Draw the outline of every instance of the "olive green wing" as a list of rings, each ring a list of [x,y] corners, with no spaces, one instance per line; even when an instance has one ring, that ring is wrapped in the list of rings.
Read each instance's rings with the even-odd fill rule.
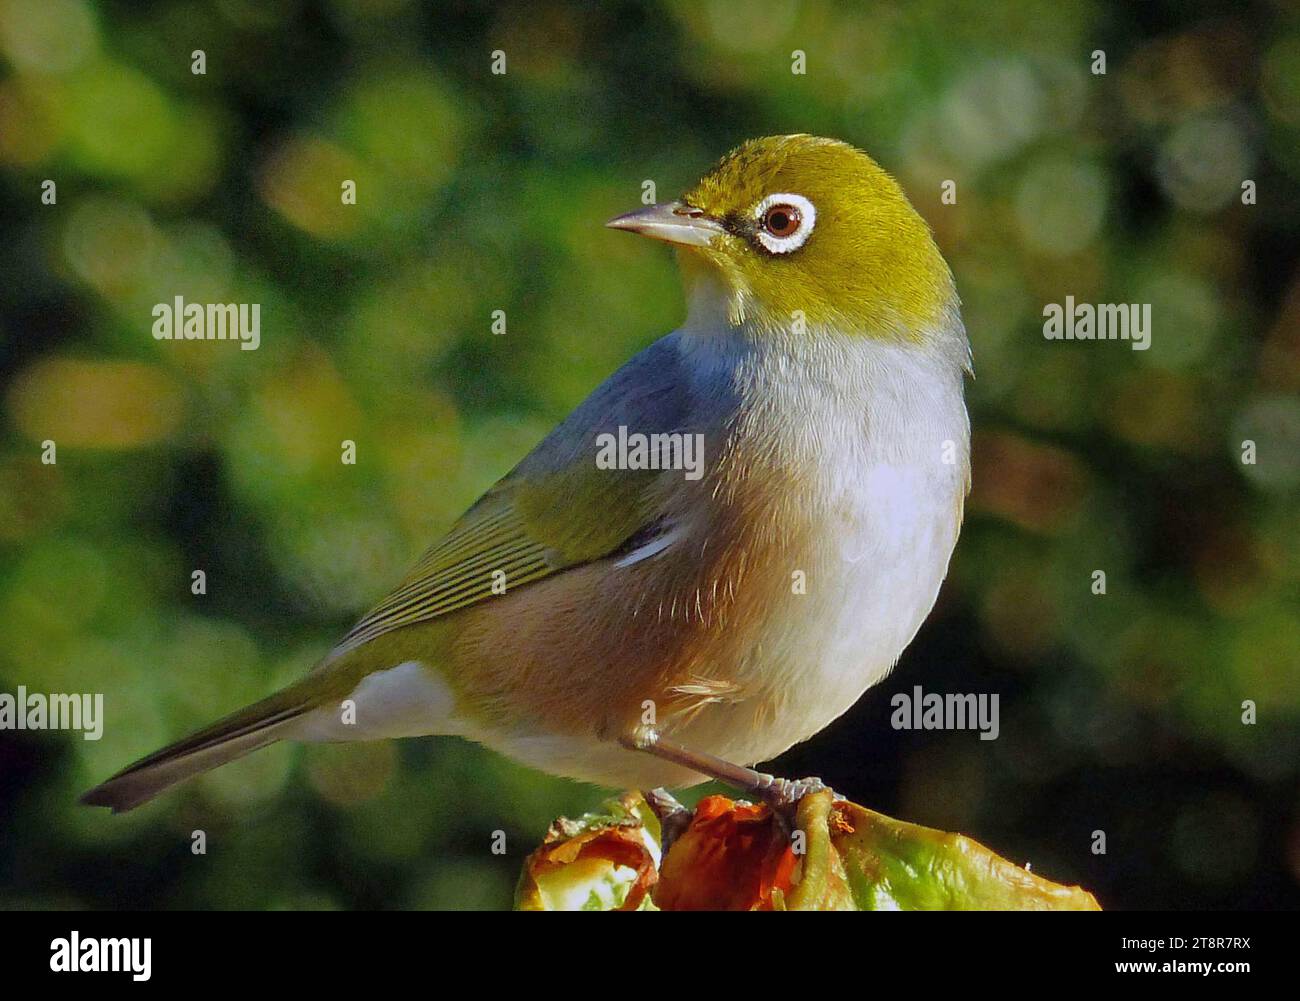
[[[509,591],[582,564],[616,554],[655,531],[660,518],[664,472],[597,468],[598,436],[617,433],[620,426],[648,434],[681,431],[690,419],[687,388],[680,376],[677,349],[665,338],[643,351],[607,380],[508,475],[494,486],[459,519],[446,536],[429,549],[406,579],[351,630],[336,652],[352,649],[388,632],[441,616]]]

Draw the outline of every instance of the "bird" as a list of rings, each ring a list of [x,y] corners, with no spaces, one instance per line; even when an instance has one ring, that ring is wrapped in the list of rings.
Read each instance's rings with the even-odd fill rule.
[[[824,729],[890,672],[932,609],[957,542],[971,475],[965,380],[974,370],[955,280],[928,227],[894,178],[868,154],[842,140],[795,134],[751,139],[733,149],[677,200],[646,205],[605,225],[672,245],[677,257],[687,304],[684,322],[621,366],[427,549],[411,571],[300,680],[121,770],[81,798],[87,804],[129,811],[179,783],[277,741],[325,742],[449,735],[474,741],[538,770],[602,786],[669,790],[720,778],[786,804],[821,786],[819,780],[783,780],[753,768]]]

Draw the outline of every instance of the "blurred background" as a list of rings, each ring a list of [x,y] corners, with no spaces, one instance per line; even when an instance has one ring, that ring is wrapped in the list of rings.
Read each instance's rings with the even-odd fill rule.
[[[773,764],[784,775],[819,774],[853,800],[908,820],[966,833],[1052,879],[1082,883],[1110,908],[1300,907],[1300,286],[1300,12],[1294,2],[820,3],[803,0],[501,4],[278,0],[161,3],[0,0],[0,691],[104,692],[104,735],[0,731],[0,907],[187,908],[503,908],[521,864],[554,816],[594,807],[605,791],[540,775],[455,739],[265,750],[126,816],[78,807],[76,795],[131,760],[304,672],[453,519],[609,373],[684,315],[669,251],[601,229],[606,218],[638,206],[644,180],[671,198],[745,137],[802,130],[863,146],[898,176],[953,264],[974,349],[975,485],[964,533],[938,608],[893,675],[827,731]],[[1000,693],[1002,736],[891,730],[889,697],[918,683],[927,691]],[[1041,307],[1069,295],[1082,302],[1152,303],[1153,347],[1043,340]],[[190,302],[260,302],[261,346],[154,340],[151,308],[179,294]],[[208,855],[190,854],[193,830],[207,831]],[[341,205],[342,180],[357,181],[357,205]],[[343,439],[357,442],[357,465],[339,462]],[[193,570],[207,573],[207,595],[190,593]],[[496,829],[507,832],[508,855],[490,853]],[[57,465],[41,464],[44,440],[57,442]],[[1242,725],[1242,701],[1256,702],[1258,723]],[[1107,855],[1092,854],[1093,831],[1106,831]],[[943,181],[956,181],[956,204],[940,203]]]

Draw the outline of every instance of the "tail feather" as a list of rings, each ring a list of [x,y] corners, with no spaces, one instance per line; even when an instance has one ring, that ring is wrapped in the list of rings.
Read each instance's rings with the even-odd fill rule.
[[[312,706],[291,688],[276,694],[222,719],[199,731],[132,764],[82,796],[80,802],[87,805],[110,807],[114,813],[131,810],[186,779],[218,767],[290,735],[292,724]]]

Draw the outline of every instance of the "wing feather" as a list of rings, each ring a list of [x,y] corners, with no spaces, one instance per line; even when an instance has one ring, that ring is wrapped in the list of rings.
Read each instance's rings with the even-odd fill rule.
[[[507,476],[480,498],[439,542],[430,547],[398,587],[364,616],[338,646],[336,653],[354,649],[385,633],[462,609],[499,595],[497,570],[505,573],[505,592],[620,551],[659,520],[661,472],[649,470],[601,470],[595,464],[597,436],[624,426],[647,433],[679,431],[689,417],[688,398],[677,350],[667,337],[643,351],[607,380]]]

